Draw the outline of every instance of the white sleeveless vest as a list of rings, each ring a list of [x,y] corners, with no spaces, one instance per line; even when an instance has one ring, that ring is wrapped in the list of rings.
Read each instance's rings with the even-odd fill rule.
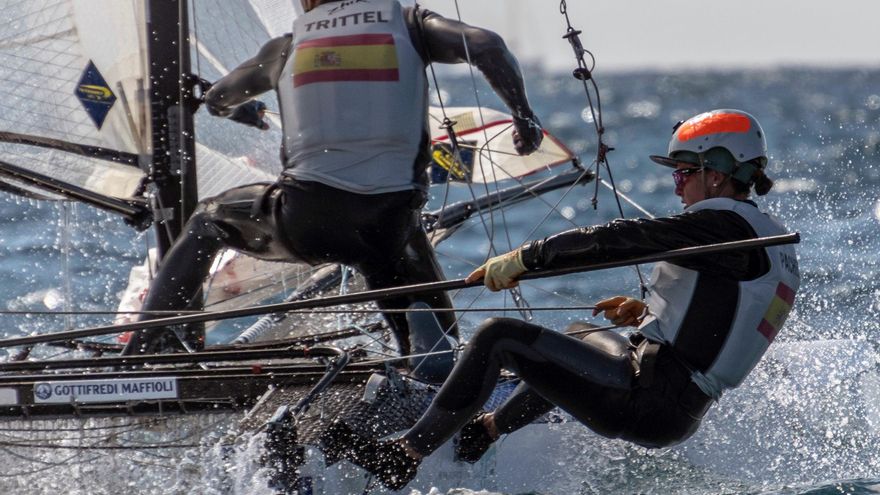
[[[322,4],[294,21],[292,49],[277,85],[284,130],[285,174],[300,180],[315,181],[354,193],[372,194],[424,188],[415,164],[427,126],[427,84],[422,60],[413,44],[399,3],[394,0],[348,0]]]
[[[764,248],[770,263],[768,272],[755,280],[739,282],[734,294],[722,295],[716,292],[698,289],[699,272],[661,261],[656,264],[651,278],[650,291],[646,301],[650,309],[650,314],[640,327],[640,331],[651,340],[668,344],[674,348],[684,340],[690,342],[691,354],[700,340],[717,342],[701,351],[700,361],[710,364],[704,369],[693,369],[692,379],[705,394],[718,399],[723,390],[738,386],[759,361],[782,326],[791,310],[800,280],[795,248],[791,244]],[[707,209],[735,211],[749,223],[759,237],[779,235],[788,233],[781,224],[749,203],[726,198],[712,198],[690,206],[687,211]],[[725,306],[730,312],[716,311],[710,317],[727,318],[725,322],[712,321],[712,327],[721,331],[707,336],[704,322],[694,321],[694,312],[713,306],[717,308]]]

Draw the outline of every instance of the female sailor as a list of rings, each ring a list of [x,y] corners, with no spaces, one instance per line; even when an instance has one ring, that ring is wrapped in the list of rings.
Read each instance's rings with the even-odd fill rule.
[[[461,429],[458,457],[475,463],[499,435],[514,432],[557,406],[603,437],[623,439],[648,448],[670,446],[688,439],[697,429],[705,413],[725,390],[738,386],[758,362],[787,318],[800,283],[795,249],[788,245],[699,256],[655,264],[646,301],[619,296],[598,303],[594,315],[601,311],[615,324],[639,326],[629,337],[610,331],[593,332],[581,339],[512,318],[491,318],[479,328],[430,406],[414,427],[398,440],[378,443],[355,436],[343,423],[334,425],[327,437],[328,448],[343,438],[351,445],[338,453],[377,474],[386,487],[404,487],[415,475],[420,461]],[[686,211],[668,218],[616,220],[604,225],[575,229],[530,242],[513,251],[491,259],[468,276],[469,281],[482,280],[493,292],[518,285],[517,278],[528,270],[561,268],[595,262],[620,260],[679,248],[783,234],[787,230],[749,199],[751,189],[763,196],[773,185],[764,172],[768,157],[764,133],[755,118],[743,111],[724,109],[702,113],[676,125],[666,156],[651,156],[652,160],[674,169],[675,194],[680,196]],[[522,381],[513,394],[492,413],[477,414],[492,392],[502,368],[513,372]]]

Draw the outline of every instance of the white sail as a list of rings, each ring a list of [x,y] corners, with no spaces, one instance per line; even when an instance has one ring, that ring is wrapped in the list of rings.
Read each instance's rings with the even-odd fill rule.
[[[145,2],[138,0],[5,0],[0,5],[9,20],[0,36],[0,101],[5,102],[0,117],[0,161],[107,196],[126,199],[141,191],[152,149],[149,112],[150,85],[148,67]],[[227,121],[198,128],[197,139],[205,144],[197,147],[197,162],[199,169],[199,197],[206,197],[238,185],[273,179],[278,170],[277,149],[278,136],[256,132]],[[280,19],[292,19],[291,15],[269,16],[270,2],[284,8],[278,12],[294,12],[291,2],[278,0],[253,2],[263,8],[258,18],[249,2],[196,2],[193,26],[202,28],[196,39],[205,52],[215,54],[225,67],[233,67],[253,54],[270,36],[270,29],[281,29]],[[0,180],[29,191],[36,190],[6,173]],[[234,141],[237,147],[217,151],[210,148]],[[208,72],[204,76],[212,80],[222,75]],[[272,22],[274,27],[263,26],[262,22]],[[209,21],[226,18],[224,23]],[[43,197],[54,197],[40,190]],[[113,160],[94,158],[100,155]]]
[[[144,113],[145,61],[142,56],[143,29],[135,29],[143,20],[143,3],[132,0],[29,0],[3,2],[2,8],[6,19],[0,41],[0,101],[5,102],[0,118],[0,132],[33,137],[43,143],[70,143],[80,146],[94,146],[137,155],[148,152],[148,120]],[[84,157],[68,158],[60,151],[5,142],[0,144],[0,160],[110,196],[127,197],[134,193],[143,175],[135,162],[124,165]]]
[[[261,22],[263,23],[271,37],[276,37],[284,34],[290,31],[296,17],[302,14],[302,6],[300,0],[248,0]]]
[[[149,153],[150,140],[149,123],[146,105],[148,101],[145,91],[148,71],[145,41],[145,2],[136,0],[71,0],[72,18],[82,51],[83,58],[88,58],[98,69],[117,99],[109,110],[105,121],[98,131],[101,138],[101,146],[136,153]]]
[[[514,149],[512,121],[510,115],[489,108],[467,107],[452,107],[444,109],[446,116],[455,123],[454,128],[459,148],[461,163],[451,166],[451,156],[448,149],[438,148],[438,144],[449,144],[449,137],[445,129],[441,127],[444,121],[442,109],[432,106],[430,113],[430,129],[432,142],[435,146],[434,155],[435,163],[443,163],[445,167],[454,167],[459,172],[450,174],[457,180],[478,183],[490,183],[512,179],[517,179],[565,163],[570,163],[575,156],[564,144],[547,132],[540,148],[529,156],[519,156]]]

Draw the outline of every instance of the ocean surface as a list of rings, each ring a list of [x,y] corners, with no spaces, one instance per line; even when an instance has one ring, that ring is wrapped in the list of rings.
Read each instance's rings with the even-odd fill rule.
[[[790,69],[747,71],[595,74],[600,93],[611,172],[619,189],[652,214],[662,216],[681,211],[668,169],[651,163],[647,155],[664,153],[674,122],[713,108],[740,108],[757,116],[767,134],[771,156],[767,173],[776,183],[771,193],[756,202],[803,236],[798,248],[802,283],[794,311],[767,356],[741,387],[726,394],[708,414],[700,431],[683,445],[654,452],[598,437],[584,428],[576,429],[559,454],[557,481],[531,488],[532,493],[562,494],[649,493],[696,493],[853,494],[880,493],[880,281],[880,70]],[[86,311],[113,310],[130,268],[143,261],[146,239],[113,217],[80,205],[35,202],[0,193],[0,310],[7,312],[75,309]],[[208,493],[210,483],[189,473],[204,460],[190,454],[180,463],[171,458],[95,457],[74,453],[64,462],[33,464],[20,459],[39,450],[10,449],[0,441],[0,466],[16,466],[17,471],[0,469],[0,492],[9,493],[48,493],[61,487],[70,493],[113,493],[118,480],[111,469],[85,468],[97,462],[116,462],[132,493]],[[494,220],[498,250],[520,243],[578,225],[602,224],[620,215],[610,190],[599,186],[597,209],[591,204],[596,188],[592,184],[518,205]],[[595,159],[596,135],[582,85],[569,75],[526,68],[529,97],[546,128],[577,153],[586,167]],[[592,318],[583,311],[541,309],[586,304],[615,294],[637,295],[639,278],[632,268],[534,281],[522,287],[537,322],[561,330],[569,321]],[[476,222],[457,233],[438,250],[448,278],[463,277],[490,248],[483,225]],[[3,314],[0,338],[103,323],[106,316],[68,317]],[[471,78],[446,75],[440,81],[445,105],[462,106],[476,104]],[[471,290],[456,296],[456,307],[501,307],[508,297]],[[482,105],[504,108],[484,84],[475,85]],[[495,310],[464,315],[464,329],[470,329]],[[138,473],[160,464],[171,465],[164,474],[139,480]],[[484,487],[467,485],[448,493],[471,494]],[[624,203],[625,217],[644,216]],[[436,190],[430,206],[439,205],[444,194]],[[429,493],[431,487],[416,487],[419,493]]]

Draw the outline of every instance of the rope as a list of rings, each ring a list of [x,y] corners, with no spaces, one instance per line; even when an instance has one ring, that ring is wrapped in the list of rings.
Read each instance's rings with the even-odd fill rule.
[[[566,34],[562,37],[567,40],[572,47],[577,66],[572,75],[582,83],[592,118],[598,141],[596,158],[594,162],[596,166],[596,183],[592,203],[594,210],[598,208],[598,192],[600,181],[600,172],[603,166],[608,175],[608,180],[614,195],[620,217],[625,218],[620,198],[617,191],[607,154],[615,149],[606,144],[603,139],[605,130],[603,123],[603,119],[600,94],[599,89],[592,74],[596,64],[595,56],[583,47],[580,38],[581,31],[573,27],[568,12],[566,0],[560,0],[560,12],[564,17],[566,25]],[[639,280],[639,286],[642,300],[646,296],[647,286],[639,266],[635,264],[634,268]],[[589,68],[584,58],[585,54],[590,56],[591,62]],[[593,94],[596,101],[594,106],[593,99]]]
[[[288,314],[321,314],[354,313],[373,313],[377,312],[388,313],[452,312],[458,312],[503,311],[512,309],[501,307],[477,308],[439,308],[411,308],[389,309],[370,308],[354,309],[303,309],[287,311]],[[155,311],[133,312],[97,311],[77,312],[72,311],[68,312],[39,312],[35,313],[25,312],[0,312],[0,314],[18,314],[63,315],[131,315],[135,314],[142,315],[154,315],[175,316],[180,315],[203,314],[205,311]],[[586,310],[592,310],[595,306],[575,306],[555,307],[549,306],[530,308],[534,311]]]
[[[438,351],[416,354],[411,354],[403,356],[397,356],[381,359],[369,360],[361,361],[360,363],[365,365],[390,363],[398,361],[407,360],[413,358],[441,355],[456,352],[456,348],[451,350]],[[608,326],[604,326],[582,329],[569,332],[565,332],[565,335],[574,336],[584,335],[598,332],[615,330],[623,327],[619,325],[612,325]],[[459,348],[464,347],[460,345]],[[411,376],[407,378],[412,378]]]

